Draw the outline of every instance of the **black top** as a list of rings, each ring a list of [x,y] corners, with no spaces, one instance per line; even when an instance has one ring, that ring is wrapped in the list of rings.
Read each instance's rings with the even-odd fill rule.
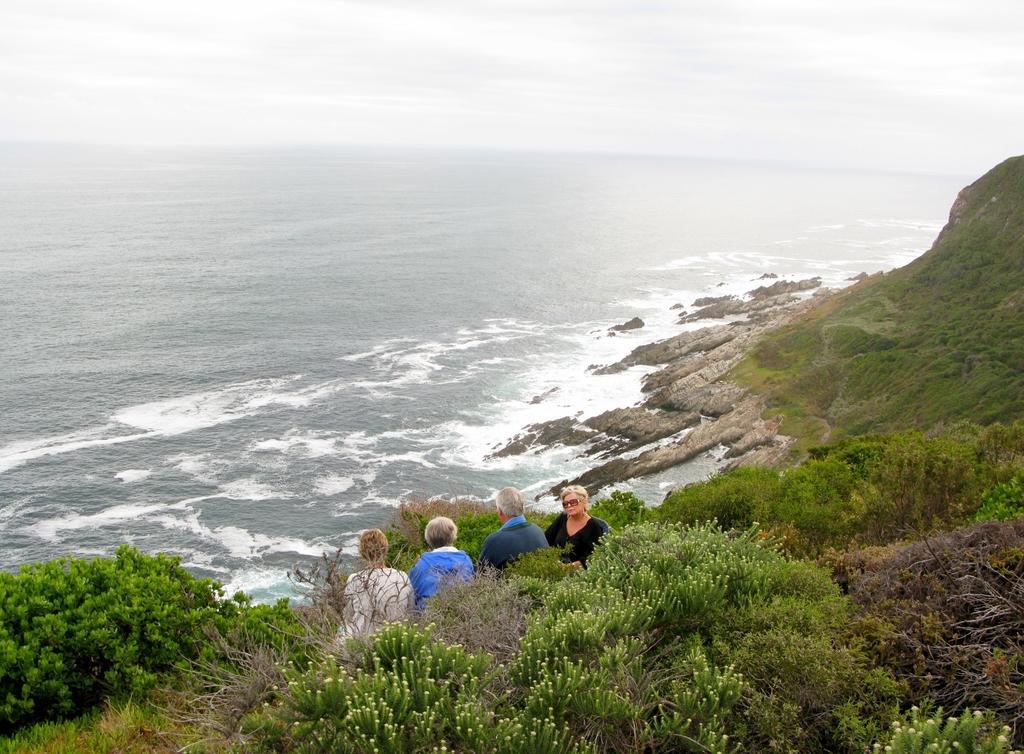
[[[562,558],[563,562],[570,563],[578,561],[584,566],[588,557],[592,554],[595,545],[602,535],[609,531],[609,525],[599,518],[591,517],[581,530],[570,536],[567,530],[567,524],[568,516],[563,511],[552,523],[544,533],[549,546],[564,548],[568,545],[568,549]]]
[[[521,555],[548,546],[544,534],[536,524],[524,522],[500,530],[489,535],[484,541],[480,558],[480,564],[503,569]]]

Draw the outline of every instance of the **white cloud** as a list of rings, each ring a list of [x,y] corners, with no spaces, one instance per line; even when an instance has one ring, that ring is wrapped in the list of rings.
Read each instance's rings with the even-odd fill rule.
[[[1015,1],[987,0],[972,4],[918,0],[897,3],[727,0],[719,3],[577,1],[381,2],[189,0],[161,5],[115,0],[7,0],[0,22],[0,138],[138,143],[384,143],[656,152],[977,172],[1021,148],[1019,127],[1024,118],[1024,47],[1016,36],[1024,21],[1024,7]]]

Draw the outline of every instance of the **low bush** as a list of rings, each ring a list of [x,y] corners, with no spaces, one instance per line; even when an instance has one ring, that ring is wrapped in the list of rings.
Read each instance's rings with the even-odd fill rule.
[[[1012,728],[1012,739],[1019,746],[1024,743],[1024,518],[1006,522],[986,522],[907,545],[851,551],[837,561],[838,573],[864,617],[875,622],[877,628],[863,632],[869,649],[909,685],[913,702],[931,699],[957,715],[968,707],[989,710]]]
[[[237,614],[239,606],[219,601],[219,587],[210,580],[196,578],[180,567],[178,559],[163,555],[151,557],[123,545],[113,559],[64,559],[24,567],[17,575],[0,572],[0,730],[9,731],[27,721],[68,718],[87,709],[107,696],[138,692],[155,685],[159,673],[172,667],[184,657],[196,656],[205,624]]]
[[[591,506],[590,511],[592,515],[602,519],[614,529],[620,529],[633,524],[639,523],[646,519],[648,511],[646,504],[634,492],[614,491],[605,498],[598,500]]]
[[[747,533],[734,536],[708,525],[688,529],[666,524],[641,524],[612,533],[591,558],[588,569],[545,584],[543,603],[528,614],[516,574],[503,579],[481,578],[434,598],[420,626],[394,625],[368,640],[351,640],[342,653],[341,666],[333,658],[288,671],[288,686],[279,704],[253,713],[246,722],[250,747],[272,752],[380,751],[647,751],[736,752],[740,751],[861,752],[893,718],[899,687],[884,670],[872,669],[857,647],[844,641],[851,608],[824,570],[807,563],[789,562]]]
[[[122,698],[151,689],[165,672],[183,669],[190,660],[210,664],[231,662],[221,651],[223,643],[211,641],[211,635],[232,641],[244,634],[250,644],[274,648],[284,657],[304,658],[305,628],[284,599],[275,605],[252,605],[244,594],[225,601],[216,582],[194,577],[179,565],[179,559],[164,555],[148,556],[126,545],[119,548],[114,558],[79,559],[68,558],[25,567],[17,574],[0,573],[0,732],[10,732],[30,722],[68,719],[85,712],[106,698]]]
[[[521,752],[566,753],[585,750],[571,742],[570,732],[557,726],[551,716],[505,716],[496,714],[486,693],[492,659],[485,653],[472,653],[460,647],[433,641],[429,632],[401,624],[386,627],[369,641],[349,643],[352,650],[348,666],[339,666],[331,656],[320,664],[288,671],[288,691],[281,706],[252,716],[248,723],[252,734],[250,750],[322,753],[387,751],[392,752],[484,751],[508,754]]]
[[[536,550],[521,556],[505,569],[505,576],[512,581],[520,592],[531,596],[541,602],[553,584],[570,577],[573,573],[573,569],[562,561],[562,549],[548,547]]]
[[[990,717],[980,712],[965,711],[960,717],[944,717],[941,708],[932,716],[914,707],[906,717],[895,723],[890,733],[874,744],[873,752],[892,754],[917,754],[921,752],[935,752],[939,754],[1020,754],[1010,749],[1009,738],[1009,728],[996,729],[991,723]]]
[[[973,518],[974,522],[993,520],[1008,520],[1024,516],[1024,473],[1020,473],[1007,482],[996,484],[982,497],[981,505]]]
[[[464,647],[471,651],[485,651],[497,662],[506,662],[518,652],[520,640],[527,630],[527,616],[532,606],[532,600],[522,594],[514,582],[491,573],[479,575],[470,581],[453,584],[427,601],[425,610],[418,617],[418,622],[438,641]],[[563,571],[568,569],[559,564]]]
[[[103,708],[69,721],[39,723],[23,728],[9,738],[0,738],[0,754],[94,754],[105,753],[128,754],[175,754],[184,750],[182,746],[196,738],[195,732],[178,724],[151,706],[128,702],[107,705]],[[190,746],[189,751],[198,751]]]
[[[673,492],[651,516],[658,520],[692,523],[714,520],[726,528],[745,528],[755,521],[778,539],[789,554],[815,558],[829,548],[845,548],[851,540],[860,544],[879,544],[923,536],[937,529],[961,526],[977,514],[976,519],[1007,518],[1024,511],[1024,473],[1021,469],[1024,424],[983,428],[967,424],[956,424],[943,434],[928,436],[916,431],[847,439],[833,445],[811,449],[809,461],[780,475],[768,469],[737,469]],[[997,447],[1000,439],[1009,444],[1006,448]]]
[[[675,491],[657,508],[652,511],[652,516],[658,520],[694,524],[713,520],[726,529],[734,528],[747,529],[755,519],[755,513],[758,509],[768,507],[779,498],[781,483],[778,472],[760,467],[750,467],[715,476],[706,482],[690,485]]]

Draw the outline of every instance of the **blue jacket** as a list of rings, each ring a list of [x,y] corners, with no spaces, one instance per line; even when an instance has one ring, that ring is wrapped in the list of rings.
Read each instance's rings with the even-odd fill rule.
[[[422,610],[426,600],[434,595],[442,587],[454,582],[471,580],[474,572],[472,561],[464,551],[435,551],[424,552],[408,574],[415,593],[416,608]]]
[[[518,516],[509,520],[497,531],[489,535],[484,541],[480,558],[481,565],[503,569],[521,555],[539,549],[546,548],[548,544],[543,531],[536,525],[528,522],[524,516]]]

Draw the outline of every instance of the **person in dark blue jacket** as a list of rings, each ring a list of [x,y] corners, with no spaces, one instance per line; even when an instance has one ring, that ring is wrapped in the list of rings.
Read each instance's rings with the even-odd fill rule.
[[[495,499],[497,511],[502,524],[501,528],[487,537],[483,544],[480,559],[480,565],[501,570],[523,554],[547,547],[548,543],[542,530],[535,524],[528,522],[524,514],[524,503],[521,493],[515,487],[506,487],[498,492]]]
[[[448,517],[435,517],[429,521],[425,528],[424,537],[431,550],[422,555],[408,574],[415,594],[415,604],[417,609],[422,610],[427,600],[448,584],[471,580],[474,573],[473,563],[467,554],[453,546],[458,530],[456,524]]]

